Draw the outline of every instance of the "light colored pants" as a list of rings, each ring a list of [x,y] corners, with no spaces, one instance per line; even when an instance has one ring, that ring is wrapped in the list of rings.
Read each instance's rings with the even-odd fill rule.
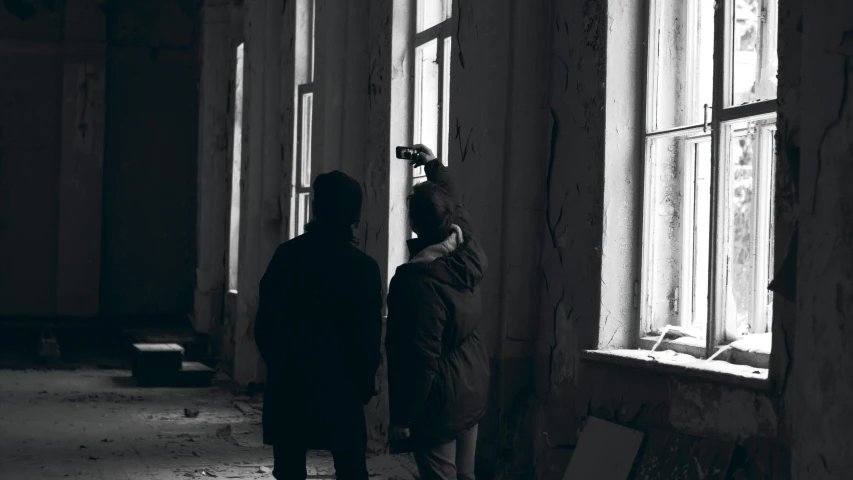
[[[421,480],[475,480],[475,455],[478,432],[478,427],[476,425],[467,431],[458,439],[425,451],[418,452],[414,454]]]

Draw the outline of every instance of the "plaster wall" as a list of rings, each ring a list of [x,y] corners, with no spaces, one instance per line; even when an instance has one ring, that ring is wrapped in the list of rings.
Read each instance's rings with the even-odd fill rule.
[[[851,258],[847,191],[841,187],[850,174],[846,139],[847,42],[846,6],[826,0],[807,7],[798,0],[780,0],[776,265],[795,253],[799,259],[797,304],[792,296],[776,295],[771,384],[759,390],[580,360],[584,349],[632,347],[637,335],[634,293],[640,223],[625,220],[639,217],[642,84],[643,3],[635,0],[541,2],[526,13],[509,1],[458,0],[453,4],[450,163],[490,262],[490,273],[484,283],[484,330],[492,357],[493,382],[491,410],[481,426],[479,456],[485,477],[561,479],[572,448],[552,448],[575,444],[587,416],[594,415],[644,430],[660,428],[736,442],[735,470],[747,478],[823,478],[846,469],[846,418],[840,399],[849,387],[838,372],[843,363],[844,311],[849,310],[850,264],[837,259]],[[357,15],[324,2],[322,45],[317,76],[324,84],[321,170],[341,169],[363,182],[365,206],[360,232],[363,248],[380,261],[387,280],[405,256],[402,241],[406,170],[391,158],[393,145],[408,143],[408,124],[410,49],[406,1],[372,0]],[[384,443],[386,406],[381,397],[368,408],[374,446]],[[832,26],[816,36],[810,51],[803,46],[802,31],[825,23]],[[786,247],[799,221],[801,246]],[[346,42],[346,56],[328,49]],[[810,52],[808,68],[803,67],[801,51]],[[813,421],[827,410],[832,421]],[[801,116],[817,119],[807,129]],[[799,125],[804,124],[802,162]],[[363,136],[363,153],[356,145]]]
[[[3,109],[0,115],[0,196],[0,246],[5,253],[0,260],[0,315],[25,317],[48,316],[94,317],[100,315],[166,315],[184,319],[192,310],[195,257],[195,200],[198,60],[196,56],[196,10],[182,2],[160,1],[137,5],[116,1],[71,0],[64,2],[7,2],[0,11],[0,55],[4,56]]]
[[[196,208],[199,57],[198,52],[198,10],[177,2],[164,1],[136,5],[123,2],[111,3],[107,9],[107,59],[106,118],[103,195],[103,235],[101,267],[100,313],[107,315],[170,315],[184,320],[193,310],[196,257]]]
[[[853,6],[847,2],[823,0],[802,3],[802,80],[800,102],[802,109],[801,149],[798,192],[799,245],[797,263],[797,328],[791,381],[792,435],[792,478],[817,479],[842,478],[853,466],[850,447],[853,418],[847,405],[853,383],[846,371],[853,359],[849,347],[851,331],[847,323],[853,307],[853,195],[849,186],[853,178],[853,143],[853,107],[849,101],[853,90],[851,64],[853,56]]]

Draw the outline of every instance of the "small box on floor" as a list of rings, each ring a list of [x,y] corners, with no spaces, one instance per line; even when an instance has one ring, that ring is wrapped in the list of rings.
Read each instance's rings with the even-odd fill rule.
[[[184,349],[176,344],[133,344],[134,351],[132,369],[132,376],[140,386],[164,386],[173,384],[177,377],[177,373],[181,370],[183,361]]]
[[[199,362],[183,362],[181,370],[177,373],[176,386],[189,387],[203,387],[210,386],[216,373],[215,370]]]

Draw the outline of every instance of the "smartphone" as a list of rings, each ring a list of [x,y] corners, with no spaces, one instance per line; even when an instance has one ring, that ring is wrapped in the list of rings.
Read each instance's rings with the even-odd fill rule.
[[[418,152],[418,150],[412,147],[397,146],[396,149],[396,158],[401,159],[408,160],[412,160]]]

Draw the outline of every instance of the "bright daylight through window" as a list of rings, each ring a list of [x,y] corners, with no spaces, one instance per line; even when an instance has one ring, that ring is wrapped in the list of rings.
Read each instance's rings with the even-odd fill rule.
[[[772,294],[766,289],[773,270],[773,217],[777,67],[777,0],[651,0],[647,88],[641,313],[643,346],[665,334],[692,340],[701,356],[711,356],[717,347],[749,336],[769,348],[772,319]]]
[[[417,0],[414,75],[414,107],[413,144],[423,144],[431,148],[439,159],[447,166],[449,138],[449,100],[451,37],[451,0]],[[419,168],[413,171],[412,186],[427,180],[423,168]]]
[[[240,189],[241,179],[242,151],[242,119],[243,102],[244,44],[241,43],[236,49],[234,77],[234,104],[232,148],[231,197],[229,229],[228,268],[228,289],[234,293],[237,289],[239,239],[240,223],[241,193]]]
[[[301,7],[299,13],[299,21],[304,27],[299,29],[301,34],[298,40],[301,50],[305,52],[301,59],[301,76],[303,81],[297,81],[296,151],[294,160],[293,189],[293,197],[296,201],[291,203],[291,217],[290,234],[291,239],[304,233],[304,228],[310,219],[311,191],[312,142],[314,91],[314,30],[316,9],[314,0],[296,3]]]

